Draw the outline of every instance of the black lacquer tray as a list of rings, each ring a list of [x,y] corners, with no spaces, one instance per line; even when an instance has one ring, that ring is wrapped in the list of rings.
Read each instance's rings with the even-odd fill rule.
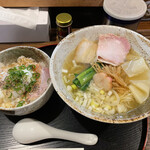
[[[140,121],[132,123],[126,124],[110,124],[98,122],[87,118],[81,115],[73,110],[64,103],[54,90],[51,97],[47,103],[43,107],[37,111],[31,114],[24,116],[7,116],[0,112],[0,150],[28,148],[30,149],[43,148],[83,148],[86,150],[140,150],[144,149],[147,137],[148,127],[148,119],[144,119]],[[49,139],[40,141],[32,144],[24,145],[17,143],[14,139],[12,135],[12,129],[15,123],[20,120],[27,117],[34,118],[38,120],[42,121],[54,127],[71,131],[86,133],[93,133],[98,135],[99,139],[98,143],[93,146],[88,146],[68,141],[56,139]],[[44,51],[51,56],[52,52],[56,45],[52,45],[39,48]]]

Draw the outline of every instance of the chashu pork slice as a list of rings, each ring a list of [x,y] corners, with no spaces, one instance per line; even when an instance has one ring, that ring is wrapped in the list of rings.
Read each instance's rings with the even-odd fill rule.
[[[97,44],[95,42],[87,40],[88,39],[83,39],[78,45],[75,51],[75,56],[74,58],[77,63],[92,63],[96,58]]]
[[[49,68],[42,66],[38,64],[36,66],[36,70],[39,74],[40,72],[40,77],[38,83],[37,81],[37,85],[35,89],[31,92],[29,94],[27,98],[31,100],[32,101],[41,96],[42,93],[43,95],[43,93],[47,88],[49,84],[50,76],[49,72]]]
[[[130,48],[130,44],[126,38],[124,37],[119,36],[112,34],[103,34],[105,35],[100,35],[98,43],[97,55],[97,59],[98,61],[110,64],[114,66],[117,66],[124,62],[126,57],[129,52]]]

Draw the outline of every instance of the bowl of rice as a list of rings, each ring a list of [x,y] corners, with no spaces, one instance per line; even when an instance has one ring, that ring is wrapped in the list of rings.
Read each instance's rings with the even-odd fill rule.
[[[26,46],[15,46],[17,47],[12,47],[7,49],[0,52],[0,111],[4,112],[5,114],[12,115],[20,115],[18,116],[29,114],[37,110],[43,106],[49,99],[53,91],[53,87],[51,81],[49,68],[50,58],[46,53],[39,49],[34,47]]]
[[[50,63],[50,69],[53,85],[55,89],[64,102],[70,106],[73,109],[84,116],[97,121],[109,123],[128,123],[140,120],[149,116],[150,114],[150,66],[150,41],[143,36],[131,30],[125,28],[107,25],[97,25],[83,28],[70,34],[61,41],[56,47],[52,55]]]

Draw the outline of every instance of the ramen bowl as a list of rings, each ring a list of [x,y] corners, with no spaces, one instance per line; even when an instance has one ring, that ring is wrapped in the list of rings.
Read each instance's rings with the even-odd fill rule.
[[[48,67],[48,78],[50,79],[50,71],[49,70],[50,58],[46,53],[39,49],[34,47],[26,46],[17,46],[15,47],[9,48],[0,52],[0,63],[2,63],[5,65],[13,63],[17,61],[18,57],[23,56],[34,59],[37,62],[43,63],[43,64],[47,69]],[[52,80],[49,80],[47,83],[46,89],[34,100],[27,104],[20,107],[8,108],[0,107],[0,111],[8,115],[17,115],[19,116],[29,114],[37,110],[43,106],[49,99],[53,91],[53,87],[51,81]]]
[[[128,123],[137,121],[147,117],[150,115],[150,99],[148,98],[145,102],[141,104],[136,108],[129,111],[125,113],[109,115],[99,113],[91,111],[83,106],[82,106],[73,99],[73,97],[70,92],[68,92],[65,84],[62,78],[62,69],[64,62],[64,61],[70,52],[74,50],[80,41],[84,38],[85,38],[92,41],[97,41],[100,34],[105,34],[110,33],[124,37],[126,37],[130,43],[132,48],[139,53],[146,60],[149,65],[150,63],[150,41],[141,35],[131,30],[120,27],[113,26],[107,25],[95,25],[97,26],[92,26],[84,28],[81,29],[70,34],[59,43],[55,49],[52,55],[50,63],[50,69],[52,80],[53,85],[55,89],[59,95],[64,101],[67,104],[73,109],[84,116],[88,117],[88,118],[102,122],[111,123]]]

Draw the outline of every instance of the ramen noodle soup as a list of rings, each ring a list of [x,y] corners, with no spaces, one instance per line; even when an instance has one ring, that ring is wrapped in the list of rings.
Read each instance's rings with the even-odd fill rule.
[[[118,36],[113,34],[105,34],[99,36],[99,40],[95,42],[85,39],[81,40],[74,51],[71,52],[67,57],[64,62],[62,72],[62,77],[67,89],[72,95],[75,101],[81,105],[92,111],[100,113],[109,115],[119,113],[124,113],[139,106],[140,104],[144,103],[149,96],[150,86],[150,71],[149,67],[143,57],[139,54],[133,50],[128,41],[125,37]]]
[[[42,63],[40,62],[36,62],[34,59],[25,57],[24,56],[20,56],[17,60],[16,62],[6,65],[0,63],[0,107],[9,108],[21,107],[22,106],[30,103],[36,99],[45,91],[48,86],[49,75],[49,71],[47,67]]]

